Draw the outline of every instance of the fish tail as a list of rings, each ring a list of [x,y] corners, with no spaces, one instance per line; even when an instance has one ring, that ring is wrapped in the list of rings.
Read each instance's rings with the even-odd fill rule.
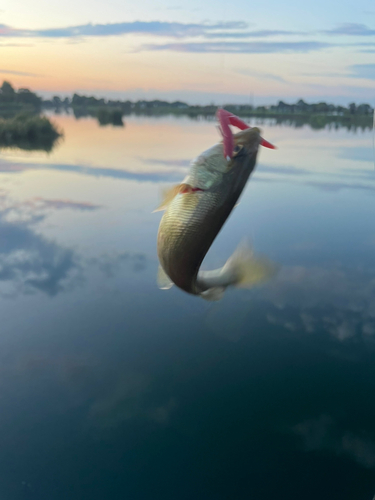
[[[235,251],[222,268],[214,271],[202,271],[198,273],[197,284],[206,289],[200,295],[207,300],[220,300],[228,286],[232,286],[244,288],[249,288],[265,282],[277,273],[277,266],[273,262],[262,256],[256,256],[251,248],[245,244],[241,244]]]
[[[277,266],[267,258],[262,256],[256,256],[251,248],[245,244],[241,244],[227,261],[222,270],[223,276],[228,275],[231,279],[233,285],[237,287],[250,288],[256,285],[264,282],[271,278],[277,271]]]

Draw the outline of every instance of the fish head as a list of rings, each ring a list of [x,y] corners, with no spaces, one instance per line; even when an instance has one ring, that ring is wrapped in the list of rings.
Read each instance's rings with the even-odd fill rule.
[[[246,129],[234,134],[234,147],[232,160],[238,158],[242,158],[248,156],[256,156],[259,146],[261,142],[261,131],[256,127]]]
[[[232,158],[226,158],[223,153],[223,142],[218,143],[202,153],[197,159],[192,162],[192,170],[186,182],[203,190],[211,189],[218,185],[223,180],[223,176],[235,166],[241,164],[246,171],[248,163],[254,164],[261,141],[260,130],[254,127],[243,130],[233,135],[234,143],[234,149]]]

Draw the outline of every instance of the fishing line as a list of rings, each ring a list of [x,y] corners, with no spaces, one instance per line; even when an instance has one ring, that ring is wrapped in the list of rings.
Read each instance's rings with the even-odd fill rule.
[[[375,171],[375,107],[374,105],[373,120],[373,124],[372,129],[373,133],[372,135],[373,151],[374,169]]]

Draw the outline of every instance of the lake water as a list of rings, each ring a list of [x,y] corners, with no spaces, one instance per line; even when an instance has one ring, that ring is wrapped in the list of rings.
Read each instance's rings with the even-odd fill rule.
[[[174,288],[167,291],[157,289],[156,237],[161,213],[151,213],[159,202],[161,189],[183,179],[190,160],[219,140],[214,122],[184,118],[126,118],[125,128],[100,127],[95,119],[53,116],[66,135],[52,153],[1,150],[0,155],[0,318],[0,500],[318,500],[372,500],[375,488],[375,180],[371,132],[301,128],[262,124],[263,136],[279,147],[276,151],[261,149],[257,167],[239,203],[214,243],[204,264],[206,270],[222,265],[242,240],[247,240],[257,252],[277,263],[280,271],[270,282],[251,290],[228,290],[221,302],[209,303]]]

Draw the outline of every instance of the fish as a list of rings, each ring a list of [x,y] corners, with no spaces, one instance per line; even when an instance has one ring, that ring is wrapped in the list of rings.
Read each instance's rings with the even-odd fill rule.
[[[251,128],[238,118],[223,109],[217,112],[223,140],[202,153],[192,162],[189,174],[181,183],[164,193],[163,201],[157,210],[166,210],[160,222],[157,238],[157,252],[160,264],[158,274],[158,283],[160,288],[167,289],[174,285],[190,294],[209,300],[220,300],[228,286],[245,286],[250,287],[265,280],[275,272],[275,265],[263,257],[257,257],[251,249],[245,245],[241,245],[220,269],[205,271],[200,270],[202,262],[211,246],[236,204],[255,166],[260,145],[265,144],[275,148],[262,138],[259,128]],[[228,125],[232,123],[243,130],[233,135]]]

